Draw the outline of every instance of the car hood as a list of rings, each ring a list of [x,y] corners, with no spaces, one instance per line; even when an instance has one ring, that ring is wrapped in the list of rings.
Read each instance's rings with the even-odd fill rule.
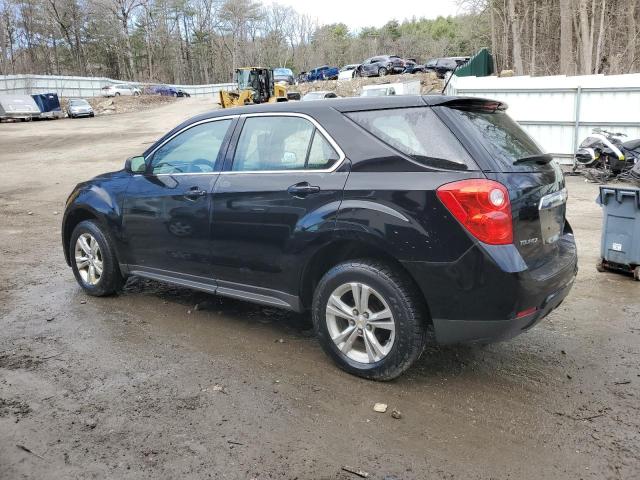
[[[76,189],[81,188],[89,187],[96,183],[100,183],[114,179],[124,178],[129,175],[124,169],[116,171],[104,173],[96,176],[88,180],[77,184]]]

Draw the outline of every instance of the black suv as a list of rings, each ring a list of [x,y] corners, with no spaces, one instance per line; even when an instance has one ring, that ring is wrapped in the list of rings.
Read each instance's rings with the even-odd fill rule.
[[[571,228],[565,219],[566,191],[561,169],[504,113],[505,105],[495,101],[442,96],[399,96],[384,98],[356,98],[249,106],[203,114],[177,126],[141,155],[127,160],[124,169],[79,184],[68,198],[62,228],[64,254],[82,288],[92,295],[109,295],[118,290],[127,276],[135,275],[300,312],[310,310],[322,348],[346,371],[372,379],[390,379],[399,375],[419,357],[429,338],[442,343],[494,341],[512,337],[530,328],[560,304],[570,290],[576,271],[576,249]]]
[[[427,62],[425,66],[425,71],[429,72],[431,71],[436,73],[439,78],[444,78],[447,72],[452,72],[458,67],[464,65],[471,57],[446,57],[442,58],[432,59]]]

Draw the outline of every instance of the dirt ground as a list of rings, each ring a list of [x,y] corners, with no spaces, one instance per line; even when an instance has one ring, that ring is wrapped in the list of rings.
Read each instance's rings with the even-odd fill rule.
[[[568,178],[570,195],[569,214],[579,246],[580,272],[574,289],[562,306],[535,329],[509,342],[486,346],[430,347],[412,370],[393,382],[377,383],[352,377],[333,366],[311,336],[308,317],[141,280],[130,280],[122,294],[106,299],[83,295],[64,261],[60,243],[60,220],[65,200],[75,183],[105,171],[121,168],[126,157],[137,153],[181,120],[213,107],[213,100],[191,98],[147,111],[88,119],[0,125],[0,479],[165,479],[188,478],[245,479],[358,479],[341,468],[346,465],[365,471],[374,479],[640,479],[640,284],[625,275],[595,272],[602,214],[594,201],[598,188],[575,177]],[[387,414],[373,412],[375,401],[390,405]],[[402,411],[402,419],[391,418],[392,408]]]

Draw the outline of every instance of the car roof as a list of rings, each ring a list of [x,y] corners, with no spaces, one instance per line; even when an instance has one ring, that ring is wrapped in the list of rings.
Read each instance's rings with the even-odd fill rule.
[[[226,116],[259,113],[299,113],[312,115],[320,110],[332,109],[342,112],[399,108],[434,106],[450,104],[455,104],[492,102],[492,100],[470,97],[438,95],[398,95],[385,97],[352,97],[332,99],[320,102],[305,102],[293,101],[241,106],[224,109],[219,109],[204,113],[187,121],[187,124],[213,118]]]

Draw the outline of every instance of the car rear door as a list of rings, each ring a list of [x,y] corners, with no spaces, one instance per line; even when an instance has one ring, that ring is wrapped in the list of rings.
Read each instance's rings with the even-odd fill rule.
[[[331,232],[348,173],[342,152],[317,121],[305,114],[249,114],[241,119],[234,135],[235,147],[230,147],[227,162],[214,191],[213,199],[211,240],[213,273],[218,282],[220,293],[231,295],[238,292],[252,292],[265,298],[276,297],[293,307],[297,300],[302,259],[312,245]],[[278,304],[272,300],[264,302]]]
[[[219,174],[221,164],[235,119],[231,117],[207,120],[190,126],[168,139],[146,156],[147,170],[145,174],[134,175],[129,184],[123,206],[123,231],[127,247],[127,262],[132,272],[187,278],[210,278],[210,249],[209,240],[211,193]]]

